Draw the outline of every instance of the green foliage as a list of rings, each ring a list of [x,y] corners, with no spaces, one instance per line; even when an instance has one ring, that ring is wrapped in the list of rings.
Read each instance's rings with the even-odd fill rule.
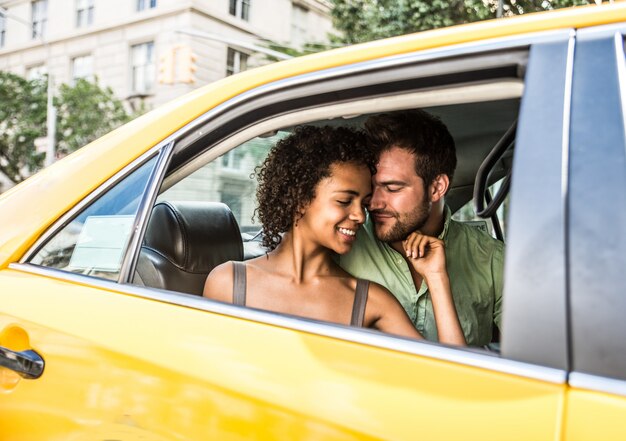
[[[0,125],[0,171],[15,183],[19,182],[27,177],[28,171],[39,167],[43,160],[43,155],[35,153],[34,140],[45,132],[46,114],[46,83],[42,81],[28,81],[16,75],[0,71]]]
[[[315,43],[306,43],[303,47],[298,49],[276,43],[272,41],[267,41],[264,46],[275,51],[279,52],[295,57],[306,55],[332,49],[334,46],[324,43],[317,42]],[[265,55],[265,59],[271,62],[281,61],[279,59],[270,55]],[[339,46],[343,46],[343,44],[339,44]]]
[[[342,33],[338,36],[332,36],[333,41],[348,44],[352,44],[421,31],[497,17],[498,0],[332,0],[332,15],[334,27]],[[593,3],[593,0],[503,0],[503,15],[507,16]]]
[[[78,79],[73,86],[62,84],[58,90],[59,97],[54,101],[57,108],[57,149],[59,153],[64,154],[72,152],[123,124],[131,119],[120,101],[116,99],[111,88],[101,88],[97,82],[90,82],[84,79]]]
[[[0,71],[0,149],[0,171],[17,184],[43,165],[45,154],[35,152],[34,139],[46,136],[47,80],[27,80],[15,74]],[[58,96],[53,99],[57,110],[56,131],[56,147],[59,154],[67,154],[81,147],[131,119],[120,101],[114,97],[113,92],[110,88],[101,88],[97,81],[93,83],[79,78],[72,86],[63,84],[59,87]]]

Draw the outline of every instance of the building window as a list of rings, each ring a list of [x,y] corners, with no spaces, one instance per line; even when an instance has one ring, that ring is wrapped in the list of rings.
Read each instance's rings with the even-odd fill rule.
[[[152,90],[154,85],[155,71],[155,65],[154,42],[149,42],[132,46],[131,53],[132,85],[132,89],[134,93],[145,93]]]
[[[32,38],[40,38],[46,35],[47,22],[48,0],[36,0],[31,3],[32,9]]]
[[[247,69],[248,54],[243,53],[235,50],[231,48],[228,48],[227,57],[227,63],[226,76],[229,76],[245,70]]]
[[[77,0],[76,15],[76,26],[79,27],[87,26],[93,23],[94,4],[94,0]]]
[[[27,69],[26,76],[27,79],[32,81],[33,80],[42,79],[48,74],[46,65],[41,64],[41,65],[32,66]]]
[[[157,0],[136,0],[136,5],[137,11],[141,11],[147,9],[151,9],[156,7]]]
[[[0,14],[0,48],[4,47],[5,43],[6,29],[6,20],[4,16]]]
[[[230,5],[229,10],[230,14],[247,21],[249,20],[249,14],[250,4],[251,0],[230,0]]]
[[[76,80],[80,78],[92,81],[94,77],[93,74],[93,58],[90,54],[85,56],[75,57],[72,61],[72,80]]]
[[[291,25],[291,41],[293,46],[299,48],[303,47],[306,42],[307,44],[308,16],[308,10],[298,5],[292,4]]]
[[[234,192],[223,189],[220,196],[220,201],[225,204],[229,207],[233,215],[240,225],[242,221],[242,196],[241,192]],[[223,185],[226,187],[228,185]]]

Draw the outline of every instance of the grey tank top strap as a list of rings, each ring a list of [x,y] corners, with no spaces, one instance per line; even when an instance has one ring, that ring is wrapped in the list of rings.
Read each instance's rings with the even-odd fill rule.
[[[368,294],[369,286],[369,280],[357,279],[357,284],[356,288],[351,321],[351,326],[359,327],[363,326],[364,317]]]
[[[243,262],[233,261],[233,304],[241,306],[245,306],[246,300],[246,293],[247,289],[246,284],[246,267]]]

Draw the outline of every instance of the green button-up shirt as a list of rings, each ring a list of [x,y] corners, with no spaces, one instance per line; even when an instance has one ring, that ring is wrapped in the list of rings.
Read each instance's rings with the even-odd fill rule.
[[[503,262],[504,244],[477,228],[452,220],[450,210],[446,207],[444,230],[439,237],[445,243],[446,262],[452,293],[459,318],[467,343],[474,346],[483,346],[491,342],[493,322],[500,328],[503,279]],[[351,252],[340,257],[340,265],[353,276],[370,280],[381,284],[397,297],[418,330],[427,339],[433,341],[438,339],[432,304],[426,283],[423,280],[421,286],[416,290],[408,264],[404,257],[388,245],[376,239],[372,222],[369,218],[359,231]]]

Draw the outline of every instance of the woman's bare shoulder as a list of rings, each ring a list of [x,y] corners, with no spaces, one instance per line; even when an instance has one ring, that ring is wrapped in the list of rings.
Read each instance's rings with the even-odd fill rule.
[[[205,282],[203,293],[203,296],[211,299],[229,303],[232,303],[234,263],[230,261],[221,264],[214,268],[209,274]]]
[[[368,300],[376,303],[382,305],[388,304],[389,302],[393,303],[397,303],[397,300],[389,290],[383,286],[375,282],[371,281],[369,283]]]

